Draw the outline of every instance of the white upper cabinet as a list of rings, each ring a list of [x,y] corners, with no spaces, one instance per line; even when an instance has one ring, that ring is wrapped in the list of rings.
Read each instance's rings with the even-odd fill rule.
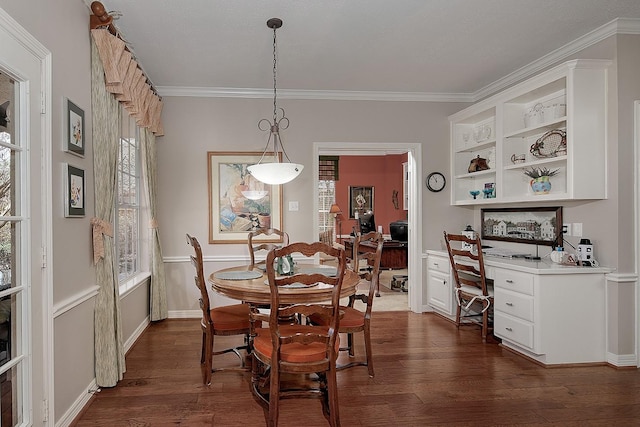
[[[456,205],[551,201],[606,198],[606,170],[607,70],[611,61],[599,60],[573,60],[560,65],[475,104],[449,117],[451,141],[451,204]],[[555,171],[549,180],[551,187],[546,193],[534,193],[530,185],[532,179],[523,172],[530,169]]]

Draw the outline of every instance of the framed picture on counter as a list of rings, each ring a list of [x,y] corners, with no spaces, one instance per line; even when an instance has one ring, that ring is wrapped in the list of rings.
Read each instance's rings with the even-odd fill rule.
[[[481,222],[482,226],[481,235],[481,240],[494,240],[552,246],[562,246],[563,242],[562,229],[563,222],[562,217],[562,207],[535,207],[533,208],[498,208],[481,210]]]
[[[246,242],[248,232],[260,228],[276,228],[282,230],[282,185],[269,185],[256,180],[247,170],[248,166],[258,163],[262,156],[262,152],[207,152],[208,169],[209,223],[209,243],[236,243]],[[262,235],[256,237],[256,241],[273,242],[279,242],[278,237]],[[271,152],[266,156],[274,156]]]

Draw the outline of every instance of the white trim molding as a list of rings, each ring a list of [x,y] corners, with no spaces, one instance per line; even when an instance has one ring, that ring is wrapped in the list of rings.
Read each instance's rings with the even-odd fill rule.
[[[56,304],[53,308],[53,317],[54,319],[76,307],[89,300],[93,298],[98,295],[99,285],[94,285]]]

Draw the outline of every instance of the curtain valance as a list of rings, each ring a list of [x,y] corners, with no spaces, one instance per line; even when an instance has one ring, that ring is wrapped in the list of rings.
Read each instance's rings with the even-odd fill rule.
[[[125,41],[111,34],[107,28],[97,28],[91,30],[91,34],[96,44],[99,55],[104,68],[106,89],[126,108],[135,119],[139,127],[147,128],[158,137],[164,135],[161,119],[161,115],[163,104],[161,99],[153,90],[142,70],[126,47]]]

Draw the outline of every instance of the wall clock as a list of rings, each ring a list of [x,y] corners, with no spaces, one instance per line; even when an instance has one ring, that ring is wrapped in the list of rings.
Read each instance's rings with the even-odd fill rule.
[[[443,190],[445,186],[446,182],[445,178],[443,174],[439,172],[433,172],[428,175],[426,179],[426,185],[429,190],[433,192],[438,192]]]

